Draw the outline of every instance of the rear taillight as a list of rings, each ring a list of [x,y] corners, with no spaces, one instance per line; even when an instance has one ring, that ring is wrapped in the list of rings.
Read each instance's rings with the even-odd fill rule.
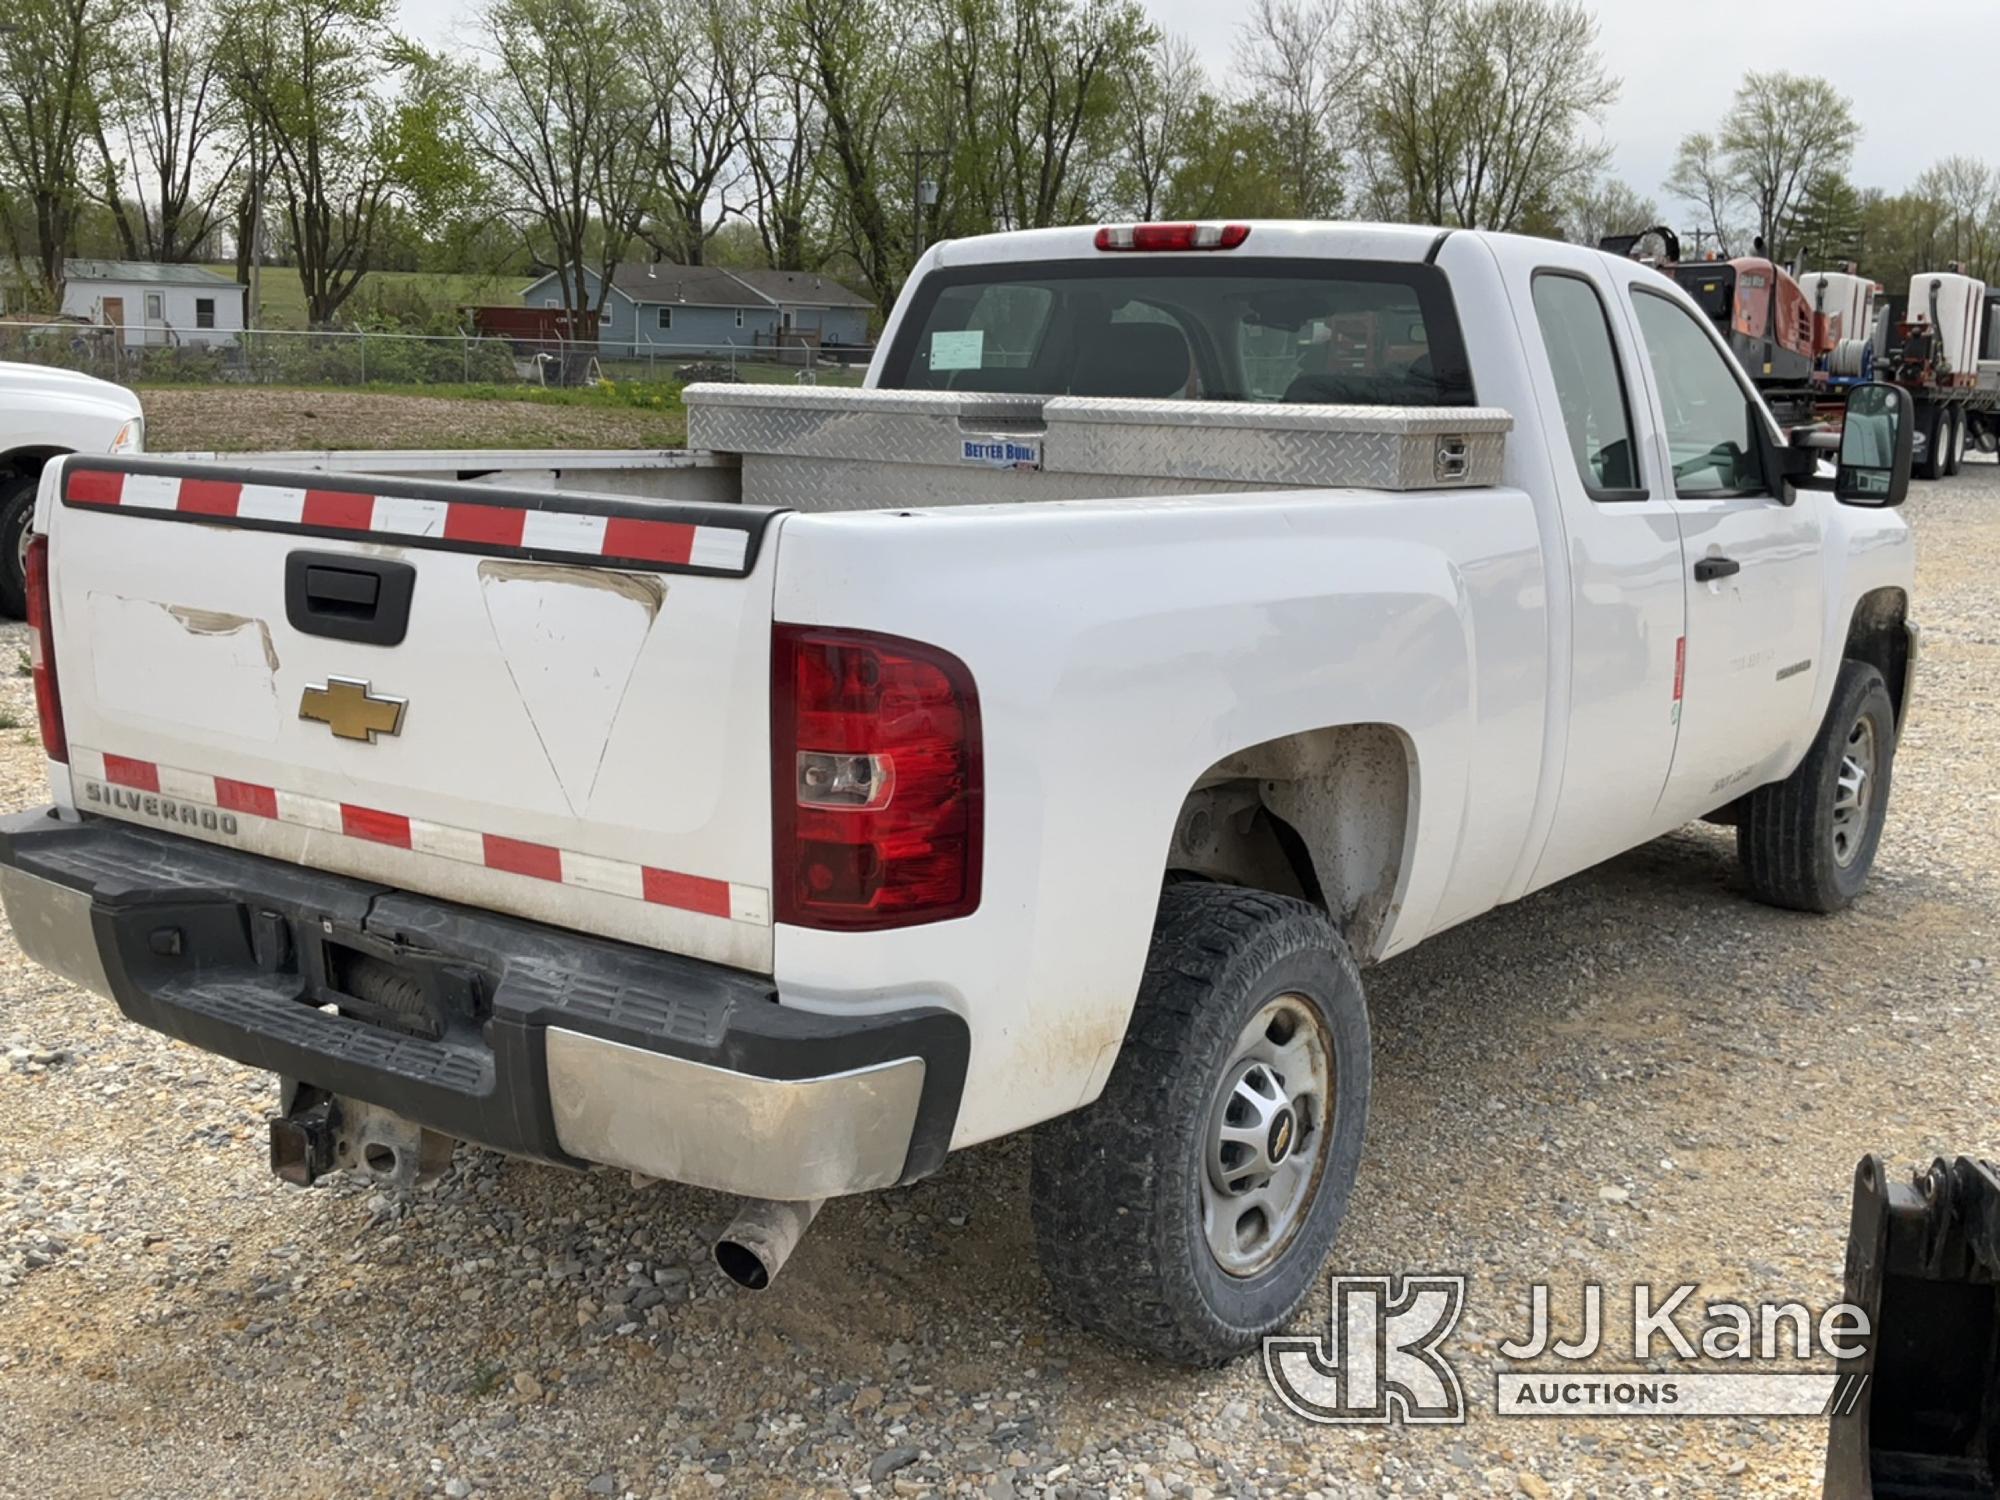
[[[1211,223],[1151,223],[1100,227],[1096,234],[1095,245],[1099,251],[1170,251],[1225,250],[1237,248],[1247,240],[1251,226],[1240,223]]]
[[[977,699],[970,673],[956,657],[928,645],[875,633],[780,625],[775,628],[773,656],[774,883],[777,920],[801,926],[850,930],[901,926],[966,915],[978,905],[982,833],[980,731]]]
[[[54,648],[48,570],[48,537],[37,534],[30,538],[25,559],[27,615],[31,672],[42,741],[49,759],[67,763],[67,743],[62,718]]]

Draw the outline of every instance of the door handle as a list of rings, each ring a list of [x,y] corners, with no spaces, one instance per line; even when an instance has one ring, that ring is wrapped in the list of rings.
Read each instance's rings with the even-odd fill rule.
[[[1700,559],[1694,565],[1693,576],[1696,582],[1709,582],[1740,573],[1742,564],[1728,557],[1714,556]]]
[[[286,558],[285,591],[288,621],[300,633],[367,644],[393,646],[405,639],[415,579],[415,567],[406,563],[349,554],[294,551]]]

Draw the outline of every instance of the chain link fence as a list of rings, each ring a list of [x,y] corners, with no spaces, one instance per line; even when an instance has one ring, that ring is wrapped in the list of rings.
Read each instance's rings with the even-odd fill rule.
[[[695,380],[859,385],[874,351],[861,345],[831,349],[808,345],[590,344],[504,338],[472,333],[439,336],[387,332],[262,330],[162,339],[160,332],[69,321],[37,323],[0,320],[0,359],[82,371],[121,384],[321,386],[577,386],[612,381],[691,383]]]

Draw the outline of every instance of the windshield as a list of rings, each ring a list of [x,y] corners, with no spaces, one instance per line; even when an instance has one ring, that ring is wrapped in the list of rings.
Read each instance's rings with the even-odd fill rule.
[[[1417,406],[1473,404],[1474,395],[1448,285],[1438,268],[1422,264],[1312,260],[1221,261],[1124,255],[1104,260],[982,265],[932,273],[919,285],[884,365],[883,388],[1202,400]]]

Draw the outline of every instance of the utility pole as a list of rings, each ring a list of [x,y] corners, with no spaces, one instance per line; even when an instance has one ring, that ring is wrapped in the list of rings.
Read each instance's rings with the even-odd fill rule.
[[[260,272],[264,166],[261,160],[262,134],[258,108],[253,107],[250,135],[251,202],[248,277],[248,303],[244,319],[246,334],[255,330],[260,304],[261,276]],[[257,95],[261,99],[264,74],[260,68],[250,75]]]
[[[943,149],[918,147],[912,150],[912,208],[913,228],[911,270],[921,258],[926,245],[926,215],[937,203],[941,194],[938,180],[924,176],[925,161],[934,159],[943,162],[950,154]]]

